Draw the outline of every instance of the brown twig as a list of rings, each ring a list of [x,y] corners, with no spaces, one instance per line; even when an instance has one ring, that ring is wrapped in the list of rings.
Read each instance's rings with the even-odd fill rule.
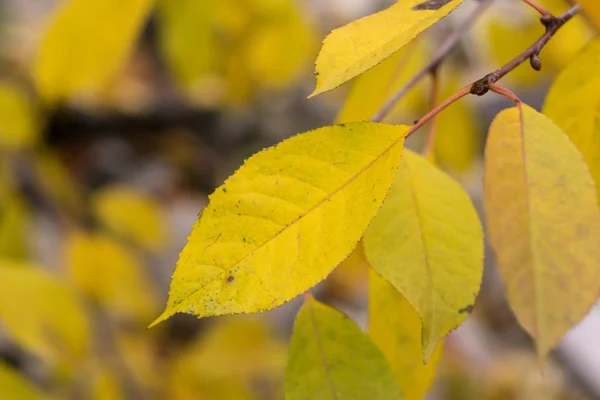
[[[469,84],[452,95],[446,99],[441,103],[434,108],[428,113],[420,119],[415,122],[415,123],[406,136],[407,138],[416,132],[420,128],[441,112],[446,108],[456,101],[463,97],[467,96],[470,92],[472,85],[473,84]]]
[[[552,15],[549,11],[542,6],[538,4],[532,0],[521,0],[525,3],[537,11],[543,16],[544,15]]]
[[[372,122],[381,122],[392,110],[397,103],[419,82],[433,70],[437,68],[441,62],[445,59],[455,46],[469,30],[475,21],[480,17],[494,0],[481,0],[476,8],[466,21],[443,42],[430,62],[416,74],[388,100],[386,104],[371,118]]]
[[[574,17],[580,10],[580,5],[575,5],[558,17],[548,14],[544,15],[540,20],[546,28],[546,32],[531,46],[508,63],[482,78],[474,83],[472,87],[471,93],[480,96],[486,94],[490,89],[489,84],[496,82],[527,60],[530,59],[533,68],[537,70],[541,69],[541,62],[539,59],[539,54],[544,47],[548,42],[564,24]]]

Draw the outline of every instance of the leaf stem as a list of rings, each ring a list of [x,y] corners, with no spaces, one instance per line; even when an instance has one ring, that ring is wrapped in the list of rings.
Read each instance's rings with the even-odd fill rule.
[[[537,11],[543,16],[544,15],[553,15],[549,11],[542,6],[538,4],[532,0],[521,0],[525,3]]]
[[[509,99],[515,103],[518,107],[521,103],[521,101],[512,91],[497,84],[492,82],[491,81],[488,85],[490,90]]]
[[[420,128],[441,112],[446,108],[456,101],[470,94],[471,90],[472,84],[469,84],[452,95],[446,99],[441,103],[434,108],[428,113],[420,119],[416,121],[411,129],[406,136],[407,138],[417,131]]]
[[[480,0],[478,6],[460,27],[455,31],[440,45],[439,49],[430,62],[418,72],[402,87],[395,93],[371,119],[374,122],[380,122],[387,117],[394,107],[410,90],[433,70],[437,68],[441,62],[445,59],[455,46],[469,30],[474,23],[484,12],[491,4],[495,0]]]
[[[498,81],[510,72],[527,60],[530,59],[533,68],[537,70],[541,69],[541,62],[539,59],[539,54],[544,47],[549,41],[563,25],[580,12],[580,5],[575,5],[560,16],[556,17],[551,14],[544,15],[540,20],[546,28],[546,32],[532,45],[512,60],[492,73],[488,74],[473,84],[471,93],[480,96],[484,95],[491,89],[489,85]]]

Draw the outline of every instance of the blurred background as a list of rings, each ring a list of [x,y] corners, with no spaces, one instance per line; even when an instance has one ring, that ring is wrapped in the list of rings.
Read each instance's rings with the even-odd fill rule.
[[[263,315],[199,319],[181,314],[150,330],[145,329],[163,310],[177,256],[209,194],[249,156],[292,135],[341,120],[368,119],[388,97],[430,59],[443,39],[467,17],[477,1],[470,0],[408,47],[353,82],[310,101],[304,100],[314,87],[312,68],[322,40],[329,30],[391,5],[391,0],[156,0],[106,1],[0,0],[0,399],[201,399],[282,399],[287,347],[295,314],[301,303],[298,299]],[[600,313],[595,310],[559,345],[542,379],[530,339],[519,327],[507,305],[492,257],[486,257],[486,271],[481,294],[469,320],[448,337],[430,399],[600,399]],[[498,0],[457,47],[438,72],[441,92],[444,97],[514,57],[544,33],[535,12],[516,0]],[[436,163],[462,183],[481,211],[481,158],[487,127],[498,110],[511,105],[504,99],[490,95],[459,101],[437,119]],[[505,85],[538,110],[553,78],[594,33],[580,17],[562,29],[542,54],[542,73],[523,65],[505,79]],[[313,291],[317,298],[342,310],[365,327],[367,297],[366,262],[359,248]],[[410,124],[430,108],[431,79],[425,79],[398,104],[388,121]],[[129,12],[130,3],[148,3],[137,27],[121,30],[119,16]],[[564,0],[548,0],[539,2],[557,14],[569,6]],[[423,146],[423,135],[416,134],[407,145],[418,150]],[[107,50],[111,46],[122,50],[116,55]]]

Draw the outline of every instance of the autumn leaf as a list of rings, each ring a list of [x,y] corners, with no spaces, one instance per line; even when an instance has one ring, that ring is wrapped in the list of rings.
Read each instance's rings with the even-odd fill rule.
[[[598,72],[600,68],[600,39],[594,39],[586,47],[578,57],[572,60],[571,64],[562,71],[550,88],[543,110],[545,114],[565,132],[583,155],[595,180],[597,187],[600,187],[600,120],[598,116],[600,112],[600,76]]]
[[[286,400],[333,400],[342,399],[365,400],[382,400],[403,399],[393,375],[384,357],[374,344],[353,321],[338,311],[316,301],[308,295],[305,303],[298,313],[294,326],[286,375],[285,386]]]
[[[464,321],[473,305],[481,283],[483,268],[483,234],[478,216],[468,196],[457,183],[422,157],[410,151],[405,151],[397,176],[386,200],[365,234],[364,243],[367,258],[372,267],[396,288],[417,311],[422,321],[422,336],[423,356],[426,361],[430,359],[439,340]]]
[[[153,0],[129,0],[125,2],[118,0],[69,0],[60,5],[50,24],[48,31],[42,41],[34,67],[34,77],[39,91],[43,98],[50,102],[58,101],[73,95],[85,92],[97,92],[104,88],[122,67],[134,44],[153,5]]]
[[[400,293],[389,283],[371,269],[369,276],[369,320],[368,329],[369,335],[385,356],[397,380],[403,395],[403,400],[422,400],[432,385],[436,374],[436,368],[442,356],[443,341],[438,343],[431,358],[427,364],[423,364],[421,338],[422,323],[416,311]]]
[[[594,182],[581,155],[563,132],[546,117],[524,104],[521,109],[513,108],[501,112],[492,123],[485,152],[485,201],[489,239],[497,259],[499,270],[505,282],[509,301],[520,323],[536,341],[539,359],[542,364],[548,352],[569,329],[585,316],[600,292],[600,239],[599,235],[600,215]]]
[[[87,349],[89,333],[86,317],[73,291],[65,284],[39,267],[7,260],[0,260],[0,321],[10,337],[22,346],[48,362],[68,367],[81,359]]]
[[[353,123],[322,128],[292,137],[251,157],[241,168],[210,196],[210,202],[194,226],[187,244],[181,253],[173,279],[167,308],[155,324],[178,312],[186,312],[202,317],[216,315],[259,312],[273,308],[304,292],[325,278],[354,248],[385,197],[400,161],[404,138],[410,127],[370,123]]]
[[[419,34],[448,14],[461,4],[463,0],[407,0],[397,2],[385,10],[358,20],[332,31],[325,39],[321,50],[317,58],[315,68],[316,88],[309,98],[335,88],[373,67],[392,55],[414,39]]]

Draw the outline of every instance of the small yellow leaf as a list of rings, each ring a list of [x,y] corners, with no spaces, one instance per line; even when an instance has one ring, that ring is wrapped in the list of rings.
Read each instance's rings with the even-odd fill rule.
[[[563,130],[583,155],[596,182],[597,188],[600,188],[600,117],[600,76],[598,72],[600,68],[600,38],[590,42],[579,56],[575,58],[569,66],[563,70],[552,85],[549,92],[542,112],[547,116]]]
[[[73,280],[82,291],[93,298],[110,313],[114,315],[140,321],[147,321],[157,310],[158,305],[154,291],[147,279],[147,273],[135,256],[108,236],[81,232],[74,232],[67,237],[66,244],[66,265]]]
[[[210,202],[194,226],[186,246],[181,253],[171,286],[169,302],[166,310],[155,324],[178,312],[192,313],[200,317],[215,315],[259,312],[273,308],[304,292],[325,278],[354,248],[385,197],[399,163],[405,135],[411,127],[370,123],[353,123],[322,128],[292,137],[251,157],[241,168],[210,196]]]
[[[478,216],[469,198],[460,185],[422,157],[407,150],[404,154],[396,179],[384,204],[365,234],[364,243],[367,258],[372,267],[398,290],[416,310],[422,319],[422,335],[423,357],[426,362],[430,359],[439,340],[464,321],[473,305],[481,283],[483,268],[483,234]]]
[[[15,370],[3,361],[0,361],[0,398],[4,400],[41,400],[49,397],[45,396],[36,388]]]
[[[577,0],[581,5],[586,16],[590,18],[598,29],[600,29],[600,3],[596,0]]]
[[[93,209],[96,215],[106,227],[116,233],[134,241],[139,244],[149,249],[157,249],[164,245],[166,237],[165,226],[165,217],[160,206],[155,199],[133,187],[123,186],[109,186],[94,192],[91,200]]]
[[[40,127],[39,118],[36,111],[26,93],[14,85],[6,82],[0,82],[0,152],[17,151],[32,147],[37,144],[40,136]]]
[[[391,370],[384,357],[373,342],[368,338],[352,320],[338,311],[322,304],[308,296],[296,319],[290,347],[290,354],[286,372],[285,387],[286,400],[333,400],[342,399],[365,400],[389,400],[402,399],[402,395],[397,385]]]
[[[353,22],[347,25],[332,31],[325,39],[315,65],[316,88],[309,98],[335,88],[378,64],[402,48],[411,41],[419,34],[448,14],[461,4],[463,0],[408,0],[397,2],[385,10]]]
[[[119,0],[68,0],[60,5],[50,24],[48,31],[43,39],[39,53],[34,65],[34,75],[40,95],[51,103],[79,93],[96,93],[101,91],[119,71],[133,46],[153,5],[153,0],[129,0],[124,2]]]
[[[59,280],[38,267],[0,259],[0,322],[11,337],[22,346],[50,363],[58,363],[68,367],[81,358],[87,349],[89,332],[86,317],[74,293]]]
[[[563,132],[546,117],[524,104],[521,111],[516,107],[501,112],[492,123],[486,148],[485,201],[489,239],[497,258],[498,266],[506,286],[509,301],[520,323],[536,341],[539,359],[542,364],[548,352],[568,330],[582,318],[596,301],[600,290],[600,238],[599,234],[600,216],[594,182],[581,155]]]
[[[369,335],[382,352],[388,361],[396,377],[405,400],[422,400],[430,388],[436,375],[436,368],[442,356],[443,342],[439,342],[429,362],[425,365],[422,358],[421,329],[422,323],[416,311],[396,289],[384,279],[371,270],[369,276]]]

